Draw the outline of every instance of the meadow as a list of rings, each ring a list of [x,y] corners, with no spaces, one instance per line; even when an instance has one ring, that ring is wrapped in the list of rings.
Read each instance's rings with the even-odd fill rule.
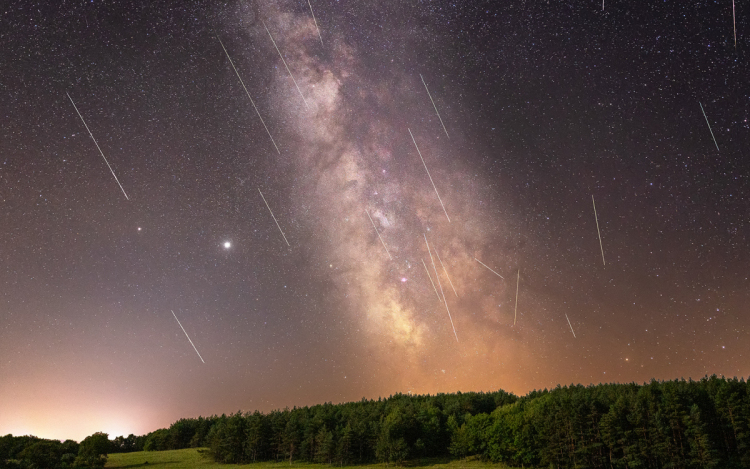
[[[140,468],[159,469],[181,469],[185,468],[222,469],[227,469],[239,467],[252,467],[256,469],[286,469],[290,468],[309,469],[330,469],[332,465],[301,462],[293,462],[290,466],[289,462],[260,462],[252,464],[234,465],[214,463],[205,453],[206,449],[188,448],[189,449],[159,451],[120,453],[110,454],[105,468],[122,469]],[[432,469],[505,469],[510,467],[502,464],[485,463],[477,459],[459,460],[449,460],[432,458],[405,462],[399,467],[428,467]],[[383,463],[352,466],[360,469],[381,469],[387,466]],[[389,467],[394,467],[391,463]]]

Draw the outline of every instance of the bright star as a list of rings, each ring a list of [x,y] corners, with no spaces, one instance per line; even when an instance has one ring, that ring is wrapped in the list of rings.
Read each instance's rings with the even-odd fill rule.
[[[223,245],[225,249],[229,249],[231,247],[231,243],[228,241],[224,242],[224,245]]]

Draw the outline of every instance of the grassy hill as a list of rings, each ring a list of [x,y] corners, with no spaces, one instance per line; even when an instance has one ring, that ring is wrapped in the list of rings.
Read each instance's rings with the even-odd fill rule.
[[[322,464],[314,464],[302,462],[294,463],[290,466],[288,462],[273,463],[266,462],[244,465],[217,464],[209,458],[199,453],[199,449],[191,448],[190,449],[144,452],[118,453],[109,455],[107,468],[131,469],[136,468],[163,469],[187,469],[191,468],[214,469],[230,469],[238,467],[251,467],[257,469],[287,469],[291,467],[309,469],[329,469],[334,466]],[[484,463],[478,460],[460,461],[447,461],[436,459],[405,462],[404,467],[429,467],[433,469],[504,469],[509,467],[502,464]],[[360,469],[382,469],[386,466],[381,463],[359,466],[355,466]]]

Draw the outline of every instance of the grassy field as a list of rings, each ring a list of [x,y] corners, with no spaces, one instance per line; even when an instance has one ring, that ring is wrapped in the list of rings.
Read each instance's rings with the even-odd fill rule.
[[[142,452],[110,454],[106,468],[117,468],[121,469],[130,468],[177,469],[199,468],[208,469],[230,469],[238,467],[251,467],[255,469],[287,469],[291,467],[301,469],[330,469],[332,466],[322,464],[294,463],[290,466],[288,462],[282,463],[271,463],[267,462],[244,465],[227,465],[214,463],[211,459],[199,453],[198,449],[193,448],[189,449],[152,452]],[[433,469],[503,469],[509,466],[484,463],[478,460],[458,461],[432,460],[414,461],[407,462],[402,466],[411,467],[429,467]],[[354,466],[358,469],[382,469],[386,466],[382,464]]]

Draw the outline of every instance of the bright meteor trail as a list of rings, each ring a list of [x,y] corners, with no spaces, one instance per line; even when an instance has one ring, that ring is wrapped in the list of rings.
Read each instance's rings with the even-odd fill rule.
[[[432,184],[437,196],[440,203],[450,224],[450,219],[448,215],[444,205],[440,197],[436,187],[427,167],[425,162],[417,145],[412,133],[409,128],[408,130],[417,150],[425,168],[429,178]]]
[[[504,277],[498,273],[482,262],[475,258],[475,260],[492,272],[501,278],[504,279]]]
[[[321,45],[323,46],[322,36],[321,35],[320,30],[318,26],[317,21],[314,14],[310,0],[308,0],[308,4],[310,8],[313,20],[320,39]]]
[[[604,256],[603,248],[600,231],[598,223],[598,218],[595,206],[594,197],[592,194],[592,201],[597,229],[600,245],[601,253],[602,255],[603,265],[606,266],[606,264]]]
[[[575,339],[576,337],[574,331],[567,315],[568,314],[565,314],[567,321],[570,327],[571,331],[574,336]]]
[[[203,363],[205,364],[205,362],[202,358],[200,354],[190,338],[173,311],[171,311],[173,315],[175,318],[188,339],[196,352]]]
[[[389,252],[382,238],[373,221],[367,210],[365,210],[367,215],[371,222],[386,252],[389,256],[389,257],[392,261],[392,257]]]
[[[438,117],[443,128],[447,138],[449,138],[449,136],[446,128],[445,127],[440,115],[430,93],[425,81],[421,74],[420,73],[420,78],[421,78],[426,90],[429,97],[432,103]]]
[[[422,261],[432,285],[439,300],[440,301],[442,301],[440,297],[440,295],[437,290],[437,287],[435,286],[428,269],[423,259],[422,260]]]
[[[733,0],[733,24],[734,36],[734,40],[735,50],[737,46],[736,29],[736,24],[735,5],[735,0]]]
[[[257,107],[256,106],[237,70],[232,60],[223,44],[219,38],[217,37],[238,78],[251,102],[251,103],[263,125],[277,151],[278,154],[280,154],[279,148],[277,146],[268,128],[262,118]]]
[[[288,66],[276,44],[270,32],[264,22],[262,22],[271,39],[273,44],[277,51],[289,74],[293,81],[307,109],[309,109],[307,102],[298,85]],[[322,38],[321,41],[322,44]]]
[[[448,306],[447,298],[445,296],[439,277],[434,259],[432,256],[429,244],[427,241],[426,234],[423,233],[426,244],[436,276],[440,290],[449,318],[451,324],[457,341],[458,343],[458,339],[456,331]]]
[[[514,315],[514,325],[516,325],[517,315],[518,294],[520,281],[520,269],[518,270],[517,279],[517,287],[515,300]]]
[[[78,110],[77,107],[68,93],[66,93],[83,123],[92,139],[112,174],[121,189],[127,200],[130,200],[123,188],[113,170],[102,151],[93,135],[82,116]]]
[[[714,135],[710,126],[710,124],[707,117],[704,109],[703,108],[701,103],[699,102],[702,112],[707,123],[708,127],[713,139],[717,149],[717,151],[720,151]]]
[[[456,291],[448,274],[447,270],[441,260],[438,252],[436,248],[436,254],[442,267],[443,267],[445,273],[453,290],[455,295],[458,297],[458,295]]]
[[[260,194],[263,199],[263,200],[272,216],[272,217],[281,233],[287,245],[290,246],[283,232],[270,207],[262,193],[259,187],[258,189]]]

